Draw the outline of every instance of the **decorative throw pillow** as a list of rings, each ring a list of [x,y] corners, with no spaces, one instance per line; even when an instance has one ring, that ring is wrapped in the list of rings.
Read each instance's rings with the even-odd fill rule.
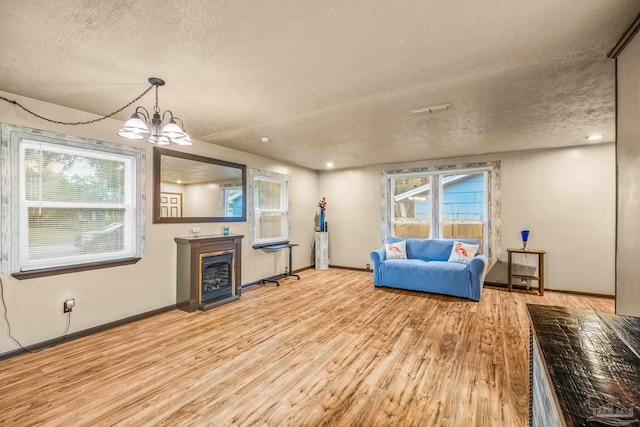
[[[401,241],[393,243],[385,244],[386,259],[407,259],[406,246],[406,241]]]
[[[475,245],[454,241],[452,250],[450,256],[448,260],[450,262],[455,262],[467,264],[470,264],[479,249],[479,245]]]

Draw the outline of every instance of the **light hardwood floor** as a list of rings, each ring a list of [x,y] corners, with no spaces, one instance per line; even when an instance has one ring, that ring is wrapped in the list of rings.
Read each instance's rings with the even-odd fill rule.
[[[279,287],[264,284],[246,290],[239,301],[205,312],[186,313],[176,310],[48,349],[0,362],[0,426],[54,425],[217,426],[241,425],[350,426],[526,426],[528,419],[528,322],[525,303],[551,304],[612,312],[614,303],[612,299],[589,298],[549,292],[542,296],[485,288],[479,303],[451,297],[373,287],[371,273],[334,269],[327,271],[308,270],[301,273],[301,280],[284,279]]]

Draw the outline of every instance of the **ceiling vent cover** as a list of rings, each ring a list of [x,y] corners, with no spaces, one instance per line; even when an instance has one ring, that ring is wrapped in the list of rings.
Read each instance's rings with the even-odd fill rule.
[[[442,104],[424,107],[416,108],[409,111],[414,114],[418,114],[427,112],[432,114],[435,113],[447,111],[453,108],[451,103],[444,103],[446,104]]]

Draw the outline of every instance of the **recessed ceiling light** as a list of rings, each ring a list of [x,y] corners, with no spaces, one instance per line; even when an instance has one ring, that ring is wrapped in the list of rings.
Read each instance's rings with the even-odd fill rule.
[[[332,168],[334,167],[334,163],[332,162],[327,162],[326,165],[327,168]]]
[[[261,142],[266,143],[270,142],[270,138],[268,137],[261,137]]]
[[[421,107],[410,110],[410,112],[414,114],[418,114],[427,112],[430,113],[434,113],[446,111],[452,109],[452,104],[450,103],[446,103],[444,104],[435,105],[431,106]]]
[[[177,180],[176,183],[181,184],[182,184],[182,181],[181,180]]]
[[[602,134],[596,134],[588,136],[587,135],[586,139],[591,140],[598,140],[603,138],[605,136]]]

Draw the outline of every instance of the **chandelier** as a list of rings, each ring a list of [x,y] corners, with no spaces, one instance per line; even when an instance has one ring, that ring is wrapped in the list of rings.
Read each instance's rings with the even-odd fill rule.
[[[192,141],[188,135],[184,130],[184,125],[181,119],[175,117],[170,110],[166,110],[162,114],[158,104],[158,87],[165,84],[164,80],[152,77],[147,80],[155,89],[155,104],[152,115],[143,106],[138,106],[130,118],[124,125],[117,134],[122,137],[134,140],[144,139],[148,133],[149,135],[148,142],[159,145],[168,145],[172,142],[181,145],[192,145]]]
[[[158,104],[158,87],[165,84],[163,79],[152,77],[147,80],[151,85],[142,93],[125,105],[109,114],[90,120],[75,122],[68,122],[48,118],[32,111],[16,101],[0,95],[0,101],[5,101],[18,107],[30,114],[38,118],[54,124],[69,126],[85,125],[95,123],[111,117],[123,111],[139,100],[153,88],[155,88],[155,103],[153,116],[143,107],[139,106],[117,134],[122,137],[134,140],[144,139],[146,134],[150,134],[149,142],[159,145],[168,145],[172,142],[181,145],[192,145],[192,141],[184,130],[184,125],[181,119],[174,117],[172,111],[166,110],[161,116]],[[168,114],[168,123],[166,120]]]

